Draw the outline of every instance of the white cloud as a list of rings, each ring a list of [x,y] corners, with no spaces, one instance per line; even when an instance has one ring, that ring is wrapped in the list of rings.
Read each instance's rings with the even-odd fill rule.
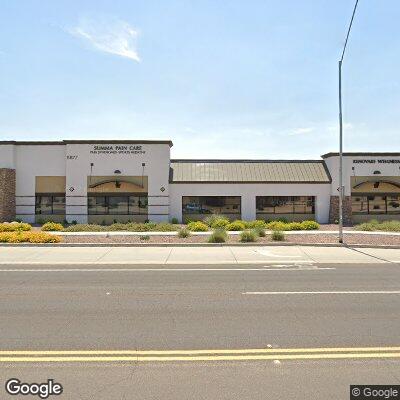
[[[311,127],[306,127],[304,128],[298,128],[293,130],[288,134],[292,136],[295,135],[301,135],[305,134],[310,133],[315,130]]]
[[[86,40],[96,49],[107,53],[113,54],[133,60],[137,62],[141,61],[137,51],[137,43],[138,31],[124,21],[115,19],[101,20],[81,19],[78,25],[68,30],[68,32],[77,37]]]

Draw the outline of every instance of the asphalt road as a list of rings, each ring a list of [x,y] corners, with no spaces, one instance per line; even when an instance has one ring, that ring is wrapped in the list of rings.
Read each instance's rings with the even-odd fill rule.
[[[393,263],[370,264],[250,265],[161,265],[75,267],[58,265],[50,272],[39,266],[0,266],[0,378],[3,382],[12,376],[27,381],[56,379],[64,385],[64,394],[58,398],[75,399],[144,399],[172,399],[185,398],[208,399],[255,399],[278,398],[305,399],[331,399],[348,398],[350,383],[400,384],[400,265]],[[71,361],[60,351],[75,351],[76,360]]]

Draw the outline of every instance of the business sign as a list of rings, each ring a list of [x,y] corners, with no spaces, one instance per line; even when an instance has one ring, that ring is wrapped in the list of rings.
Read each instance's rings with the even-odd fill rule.
[[[400,164],[400,160],[392,159],[355,159],[357,160],[353,160],[353,164]]]
[[[107,154],[116,155],[121,154],[121,155],[125,154],[134,155],[145,154],[146,152],[141,145],[93,145],[90,151],[90,154]]]

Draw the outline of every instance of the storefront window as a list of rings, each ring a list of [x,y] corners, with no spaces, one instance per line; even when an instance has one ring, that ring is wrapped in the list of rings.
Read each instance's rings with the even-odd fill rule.
[[[128,197],[126,196],[114,196],[108,198],[108,208],[109,214],[124,214],[122,215],[128,214]]]
[[[143,196],[129,196],[128,200],[129,204],[129,209],[130,213],[137,214],[147,214],[148,202],[148,198]]]
[[[352,201],[352,213],[354,214],[358,213],[359,214],[367,214],[368,212],[368,200],[367,196],[353,196]]]
[[[256,205],[257,213],[272,214],[315,214],[315,196],[256,196]]]
[[[88,196],[88,215],[126,215],[147,214],[148,210],[148,201],[147,196],[131,196],[127,195],[109,196],[92,196]]]
[[[385,214],[386,212],[386,196],[368,196],[369,209],[369,213],[372,214]]]
[[[35,214],[40,215],[47,215],[56,214],[61,215],[65,214],[65,195],[59,195],[61,194],[54,195],[50,195],[52,194],[47,195],[37,194],[35,197]]]
[[[241,210],[241,200],[240,196],[182,196],[182,210],[183,214],[240,214]]]
[[[400,214],[400,195],[396,194],[389,195],[352,195],[352,210],[353,214]]]
[[[395,214],[400,214],[400,195],[389,195],[391,196],[387,196],[387,213],[390,214],[390,213]]]

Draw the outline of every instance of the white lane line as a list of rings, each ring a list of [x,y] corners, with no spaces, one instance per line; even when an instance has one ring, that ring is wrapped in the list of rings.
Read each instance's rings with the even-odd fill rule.
[[[400,290],[395,291],[290,291],[268,292],[242,292],[242,294],[251,295],[321,295],[344,294],[400,294]]]
[[[209,272],[234,271],[305,271],[334,270],[337,268],[325,267],[318,268],[314,267],[306,268],[301,268],[222,268],[184,268],[177,268],[173,269],[167,268],[143,268],[139,269],[131,268],[107,268],[85,269],[76,269],[72,268],[58,269],[0,269],[0,273],[3,272],[190,272],[205,271]]]

